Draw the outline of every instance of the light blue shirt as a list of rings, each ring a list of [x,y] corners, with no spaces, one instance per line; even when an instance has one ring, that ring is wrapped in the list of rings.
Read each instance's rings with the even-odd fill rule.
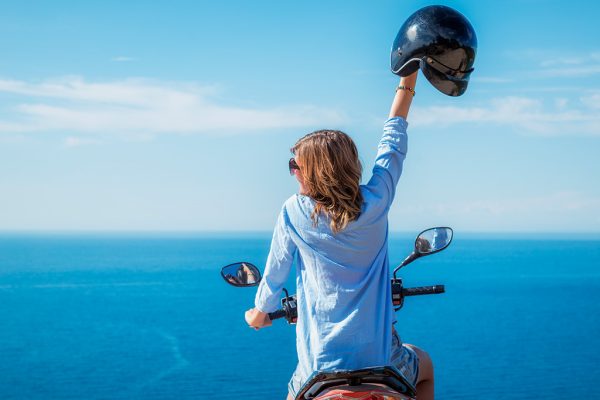
[[[255,298],[255,307],[264,312],[272,312],[280,308],[282,288],[288,277],[292,264],[296,260],[296,275],[298,310],[297,335],[298,373],[303,383],[315,371],[357,369],[372,366],[389,365],[391,354],[393,312],[388,255],[388,212],[393,200],[407,150],[406,120],[396,116],[385,123],[377,154],[372,176],[367,185],[360,185],[364,200],[359,218],[351,223],[341,232],[333,234],[329,226],[329,219],[320,214],[316,227],[310,217],[316,203],[308,196],[294,195],[285,202],[277,221],[265,270]]]

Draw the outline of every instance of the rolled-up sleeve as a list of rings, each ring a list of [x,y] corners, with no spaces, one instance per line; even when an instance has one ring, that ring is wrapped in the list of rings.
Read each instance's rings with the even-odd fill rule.
[[[383,134],[378,146],[378,150],[373,170],[373,174],[367,185],[368,190],[380,197],[386,204],[389,207],[393,201],[397,184],[402,173],[403,163],[406,157],[408,140],[406,132],[408,124],[404,118],[400,117],[395,117],[388,120],[384,125]]]
[[[272,239],[271,246],[264,273],[264,276],[259,285],[255,300],[255,304],[256,308],[263,312],[269,313],[275,311],[279,308],[282,289],[288,278],[297,248],[295,244],[292,240],[288,230],[287,224],[289,220],[284,206],[278,218]]]

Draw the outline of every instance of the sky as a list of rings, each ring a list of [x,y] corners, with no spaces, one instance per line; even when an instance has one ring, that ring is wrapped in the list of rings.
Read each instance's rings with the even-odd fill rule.
[[[406,18],[419,8],[436,3],[421,1],[187,1],[4,1],[0,21],[0,231],[270,231],[284,201],[299,189],[287,170],[290,148],[301,136],[317,129],[342,129],[355,139],[364,166],[363,181],[368,181],[380,135],[399,79],[390,72],[390,48],[398,30]],[[437,91],[420,74],[409,119],[409,152],[388,221],[391,231],[416,231],[429,226],[446,225],[463,232],[600,232],[600,54],[599,3],[592,1],[544,1],[540,0],[474,1],[443,2],[467,16],[479,37],[475,68],[466,94],[452,98]]]

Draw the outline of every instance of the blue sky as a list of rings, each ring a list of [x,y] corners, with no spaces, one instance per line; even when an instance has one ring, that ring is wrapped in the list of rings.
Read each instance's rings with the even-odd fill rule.
[[[409,14],[431,3],[422,1],[184,2],[78,2],[4,2],[0,22],[0,230],[226,231],[231,230],[270,230],[283,201],[298,189],[286,171],[289,149],[298,138],[315,129],[332,128],[346,130],[357,142],[367,177],[398,78],[389,71],[389,49],[398,29]],[[421,75],[409,120],[409,153],[390,218],[391,231],[413,231],[431,225],[449,225],[460,231],[600,232],[600,54],[598,20],[600,6],[594,1],[544,1],[524,0],[499,2],[445,1],[468,17],[477,31],[479,44],[475,67],[467,94],[455,99],[436,92]]]

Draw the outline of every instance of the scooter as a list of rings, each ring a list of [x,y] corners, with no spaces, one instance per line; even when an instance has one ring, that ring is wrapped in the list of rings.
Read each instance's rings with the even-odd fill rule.
[[[402,374],[395,366],[376,366],[358,370],[348,371],[317,371],[312,374],[296,396],[296,400],[327,400],[340,399],[405,400],[416,399],[416,389]],[[413,252],[393,271],[392,286],[392,299],[396,312],[403,307],[405,297],[410,296],[445,293],[444,285],[404,288],[402,279],[397,276],[398,270],[421,257],[433,254],[443,250],[449,246],[453,237],[453,230],[448,227],[436,227],[422,231],[416,238]],[[249,262],[238,262],[222,267],[221,274],[224,280],[231,285],[238,287],[250,287],[260,284],[261,276],[259,269]],[[295,324],[298,317],[296,295],[290,295],[284,287],[284,296],[281,301],[282,309],[268,314],[271,320],[285,318],[289,324]]]

